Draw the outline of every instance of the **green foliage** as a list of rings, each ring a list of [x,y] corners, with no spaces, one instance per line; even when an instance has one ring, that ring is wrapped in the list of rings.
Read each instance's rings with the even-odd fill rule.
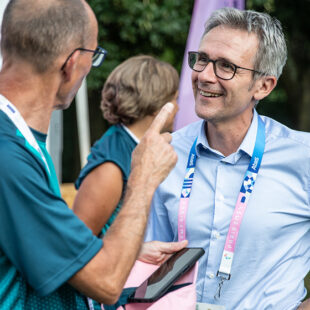
[[[97,17],[99,25],[99,44],[109,51],[107,57],[101,68],[91,71],[88,80],[89,96],[95,101],[101,100],[99,91],[108,75],[119,63],[132,56],[139,54],[151,54],[172,64],[180,71],[190,23],[194,0],[112,0],[108,1],[98,0],[89,0],[89,4],[93,9]],[[301,115],[307,113],[306,103],[302,103],[307,95],[302,84],[306,84],[306,81],[301,82],[309,69],[310,45],[307,30],[309,26],[308,11],[310,0],[246,0],[246,8],[271,14],[281,21],[287,38],[289,55],[288,63],[274,92],[259,104],[258,109],[261,113],[272,117],[294,128],[308,130],[307,124],[302,124]]]
[[[288,60],[278,84],[275,90],[266,99],[259,103],[259,111],[264,114],[272,117],[296,129],[310,131],[310,126],[309,117],[304,117],[310,114],[309,89],[309,74],[310,69],[309,65],[310,61],[309,20],[310,0],[247,0],[247,9],[252,9],[261,12],[266,12],[280,20],[287,40],[288,54]]]
[[[98,41],[108,52],[107,58],[101,68],[91,71],[88,80],[88,85],[90,90],[101,88],[107,76],[119,63],[132,56],[139,54],[150,54],[170,63],[180,70],[182,63],[191,16],[193,4],[194,0],[145,0],[141,1],[123,0],[112,0],[108,1],[96,0],[90,0],[89,3],[93,9],[97,17],[99,25],[99,37]]]
[[[194,0],[88,0],[96,15],[99,25],[99,33],[98,44],[107,49],[108,53],[106,60],[100,68],[93,69],[87,79],[89,94],[89,109],[91,124],[91,139],[92,143],[101,136],[108,126],[103,120],[99,109],[100,101],[100,92],[105,80],[110,73],[119,63],[132,56],[139,54],[150,54],[172,64],[180,71],[182,64],[191,17]],[[252,9],[261,12],[266,12],[279,19],[282,23],[288,44],[288,62],[275,90],[258,105],[258,111],[296,129],[310,130],[310,123],[306,116],[310,117],[310,71],[309,67],[310,59],[309,22],[310,0],[246,0],[246,9]],[[72,177],[72,161],[64,166],[64,180],[71,181],[76,178],[79,169],[74,167],[74,177]],[[64,112],[65,122],[71,130],[76,129],[71,118],[67,124],[66,116],[72,112],[70,109]],[[71,135],[64,147],[68,146],[70,155],[73,148],[69,141],[73,139]],[[80,162],[77,157],[76,162]]]
[[[246,3],[247,9],[261,8],[265,8],[263,9],[270,14],[275,11],[275,0],[247,0]],[[259,10],[257,11],[262,11],[260,10]]]
[[[107,122],[103,119],[100,109],[100,95],[102,87],[107,77],[116,66],[127,58],[140,54],[149,54],[168,62],[172,64],[179,72],[181,69],[192,12],[194,0],[87,0],[94,11],[98,21],[99,28],[98,45],[104,47],[108,52],[106,59],[100,68],[93,69],[87,77],[91,139],[92,145],[104,133],[108,126]],[[70,182],[75,180],[79,172],[78,143],[76,139],[77,131],[74,120],[70,115],[76,111],[71,108],[64,112],[64,133],[65,137],[63,165],[63,182]],[[72,148],[75,155],[72,159]]]

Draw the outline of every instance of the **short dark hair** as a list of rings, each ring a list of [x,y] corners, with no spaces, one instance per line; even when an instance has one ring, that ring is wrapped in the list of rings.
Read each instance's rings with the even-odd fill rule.
[[[45,72],[54,62],[57,58],[74,44],[78,47],[84,47],[89,30],[89,18],[85,6],[81,0],[54,0],[50,1],[42,0],[10,0],[4,12],[1,30],[1,51],[4,57],[16,57],[31,64],[40,73]]]
[[[121,123],[125,125],[130,125],[146,116],[151,115],[158,111],[164,104],[173,99],[178,89],[179,80],[179,76],[175,68],[167,62],[161,61],[151,56],[145,55],[140,55],[128,59],[116,67],[109,76],[106,81],[102,91],[101,108],[104,118],[111,124]]]

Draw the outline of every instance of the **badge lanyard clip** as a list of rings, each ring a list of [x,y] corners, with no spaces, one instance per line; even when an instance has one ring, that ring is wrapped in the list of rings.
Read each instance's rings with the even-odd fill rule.
[[[226,281],[230,280],[231,275],[230,274],[220,273],[218,270],[217,275],[217,277],[221,278],[220,279],[218,286],[218,288],[214,296],[215,299],[219,300],[221,295],[221,290],[224,283],[224,281]]]

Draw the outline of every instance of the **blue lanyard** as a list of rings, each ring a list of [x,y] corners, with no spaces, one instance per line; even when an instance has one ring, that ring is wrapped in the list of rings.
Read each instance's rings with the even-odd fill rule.
[[[220,291],[224,280],[229,280],[233,259],[235,247],[241,223],[247,206],[248,200],[252,192],[262,160],[265,146],[265,126],[260,116],[258,116],[258,124],[255,144],[252,156],[249,165],[245,174],[229,228],[219,270],[217,274],[221,280],[219,284],[218,296],[220,297]],[[188,207],[190,194],[192,187],[197,159],[196,146],[198,137],[196,138],[191,148],[188,159],[185,177],[183,183],[180,200],[178,219],[178,237],[179,241],[186,239],[186,215]]]

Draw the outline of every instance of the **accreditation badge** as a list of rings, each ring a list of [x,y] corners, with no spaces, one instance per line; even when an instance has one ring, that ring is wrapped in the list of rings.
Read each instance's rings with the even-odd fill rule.
[[[225,310],[225,306],[219,305],[210,304],[206,303],[197,303],[196,306],[196,310]]]

